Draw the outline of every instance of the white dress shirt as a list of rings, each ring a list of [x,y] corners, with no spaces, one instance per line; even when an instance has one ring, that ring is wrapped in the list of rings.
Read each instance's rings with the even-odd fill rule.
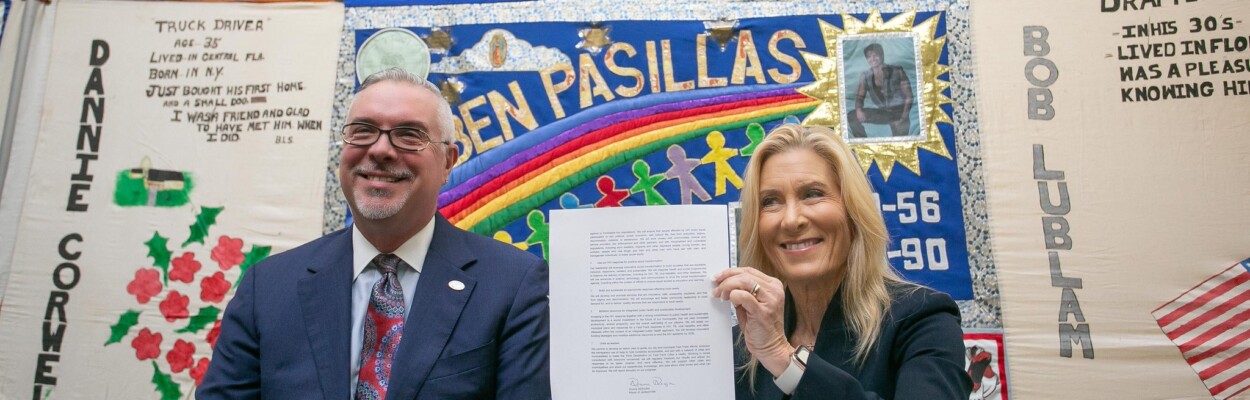
[[[358,379],[363,336],[363,325],[374,285],[382,278],[381,273],[375,268],[366,268],[373,259],[380,253],[363,235],[354,224],[352,230],[353,260],[353,276],[351,318],[351,351],[350,355],[351,391],[353,399]],[[392,253],[404,261],[411,268],[399,268],[397,274],[404,298],[405,310],[411,312],[415,289],[433,237],[434,222],[432,217],[424,228],[410,238]]]

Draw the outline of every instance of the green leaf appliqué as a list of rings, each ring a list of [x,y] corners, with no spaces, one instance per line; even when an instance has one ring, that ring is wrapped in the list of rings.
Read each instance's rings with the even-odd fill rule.
[[[137,324],[140,311],[128,310],[120,316],[116,324],[111,325],[111,334],[109,339],[105,344],[105,346],[111,344],[120,342],[122,338],[128,334],[131,328]]]
[[[190,233],[188,239],[180,245],[184,248],[191,243],[205,243],[204,239],[208,234],[209,228],[216,223],[216,218],[224,209],[224,207],[201,207],[201,212],[197,214],[195,223],[189,226]]]
[[[271,251],[271,246],[259,246],[253,245],[250,251],[246,254],[243,262],[239,265],[240,271],[240,279],[235,281],[234,285],[236,288],[242,277],[250,267],[268,257]]]
[[[216,322],[220,314],[220,310],[213,306],[207,306],[202,308],[201,308],[195,316],[191,317],[187,326],[175,331],[175,333],[187,333],[185,332],[197,333],[206,327]]]
[[[171,253],[167,246],[168,238],[160,236],[159,232],[154,232],[153,236],[149,241],[145,242],[149,250],[148,256],[153,258],[153,265],[159,267],[162,271],[162,284],[168,286],[168,271],[171,257]]]
[[[161,393],[161,400],[176,400],[182,398],[182,393],[180,385],[172,380],[170,376],[161,372],[155,361],[153,361],[152,365],[154,369],[154,374],[151,382],[156,385],[156,390]]]

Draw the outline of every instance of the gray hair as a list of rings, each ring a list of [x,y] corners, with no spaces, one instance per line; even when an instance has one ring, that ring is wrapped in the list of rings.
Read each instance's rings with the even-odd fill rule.
[[[454,118],[450,106],[437,85],[417,75],[398,67],[393,67],[372,74],[365,78],[359,86],[358,93],[377,83],[390,81],[410,84],[427,90],[434,94],[438,101],[436,106],[437,116],[436,124],[440,136],[439,140],[451,142],[455,142],[454,133],[455,135]]]

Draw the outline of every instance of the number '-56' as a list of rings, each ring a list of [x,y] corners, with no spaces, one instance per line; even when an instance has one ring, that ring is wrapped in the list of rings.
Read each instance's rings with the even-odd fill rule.
[[[940,198],[938,191],[927,190],[919,192],[919,198],[917,199],[917,193],[913,191],[896,192],[896,203],[892,205],[881,205],[880,194],[876,194],[878,206],[883,212],[898,211],[899,223],[909,224],[921,221],[928,223],[941,223],[940,207],[938,202]]]

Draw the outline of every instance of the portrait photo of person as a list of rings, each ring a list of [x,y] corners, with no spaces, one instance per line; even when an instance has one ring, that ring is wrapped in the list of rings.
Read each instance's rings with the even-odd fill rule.
[[[915,39],[909,36],[883,36],[875,35],[870,37],[842,40],[843,82],[845,87],[843,104],[845,112],[844,127],[848,141],[854,142],[861,138],[871,142],[875,138],[895,139],[921,136],[920,101],[917,91],[917,69]]]

